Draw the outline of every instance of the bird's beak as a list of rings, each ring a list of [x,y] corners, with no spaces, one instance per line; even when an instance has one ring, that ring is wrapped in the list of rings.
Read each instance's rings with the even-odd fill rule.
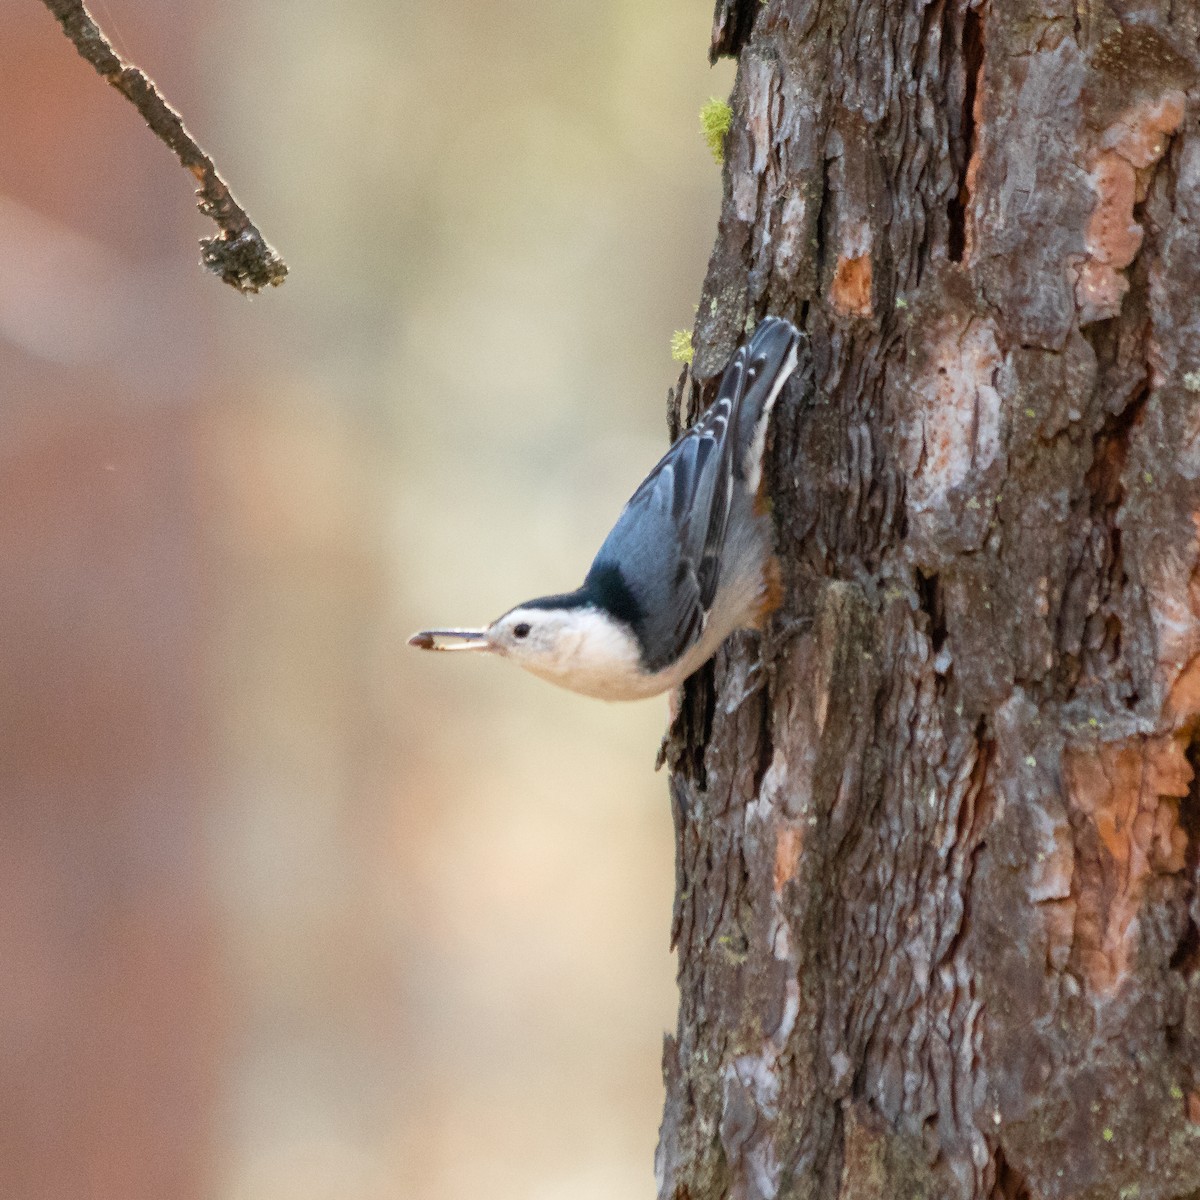
[[[460,651],[464,650],[491,651],[495,649],[487,629],[447,629],[421,631],[408,638],[408,644],[425,650],[444,651]]]

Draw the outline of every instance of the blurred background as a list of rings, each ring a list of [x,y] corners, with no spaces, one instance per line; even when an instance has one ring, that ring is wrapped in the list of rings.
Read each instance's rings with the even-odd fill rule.
[[[483,623],[526,596],[574,587],[625,498],[664,448],[671,331],[690,328],[718,213],[720,178],[697,129],[701,103],[730,89],[732,68],[706,66],[711,1],[491,0],[97,0],[90,6],[118,49],[155,77],[293,271],[284,287],[250,302],[200,271],[191,181],[125,102],[84,65],[39,0],[0,0],[0,1014],[0,1196],[17,1200],[440,1200],[652,1197],[662,1032],[674,1025],[673,963],[668,948],[674,862],[665,778],[652,772],[666,702],[615,708],[559,692],[501,663],[421,655],[403,639],[427,623]]]

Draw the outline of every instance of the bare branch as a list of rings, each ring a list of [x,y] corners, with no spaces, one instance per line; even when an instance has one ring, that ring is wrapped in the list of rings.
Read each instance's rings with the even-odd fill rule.
[[[153,133],[176,154],[181,164],[193,174],[201,185],[197,193],[199,210],[215,221],[221,232],[214,237],[201,239],[202,261],[206,268],[243,293],[256,293],[265,286],[282,284],[289,268],[255,226],[219,174],[211,158],[189,133],[181,118],[142,70],[126,62],[118,55],[81,0],[43,0],[81,55],[138,109]]]

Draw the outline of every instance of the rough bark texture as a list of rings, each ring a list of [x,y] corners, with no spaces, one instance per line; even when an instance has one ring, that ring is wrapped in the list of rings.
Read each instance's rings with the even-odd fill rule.
[[[657,1163],[663,1198],[1180,1198],[1200,1196],[1200,510],[1200,6],[1191,0],[964,3],[958,0],[721,0],[713,49],[739,55],[720,227],[696,322],[694,375],[681,387],[681,408],[702,408],[744,327],[768,311],[796,318],[813,341],[813,379],[786,391],[773,434],[773,490],[788,601],[764,639],[738,638],[690,685],[667,747],[678,833],[679,1026],[665,1048],[666,1106]]]

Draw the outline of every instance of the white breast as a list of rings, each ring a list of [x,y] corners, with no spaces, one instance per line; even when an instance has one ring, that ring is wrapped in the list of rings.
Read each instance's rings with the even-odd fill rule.
[[[514,646],[506,651],[513,660],[539,678],[582,694],[611,701],[644,699],[674,689],[712,657],[724,640],[735,630],[754,626],[762,599],[763,567],[770,550],[770,519],[753,511],[753,498],[739,493],[736,497],[721,583],[701,637],[678,661],[655,673],[642,670],[640,646],[635,636],[620,623],[594,609],[581,608],[553,613],[532,610],[530,620],[549,624],[553,631],[546,642],[525,652]]]
[[[641,668],[640,650],[636,638],[619,624],[594,610],[578,609],[572,612],[569,628],[563,629],[555,640],[553,651],[524,661],[517,658],[519,664],[536,676],[576,692],[604,700],[631,700],[649,697],[666,690],[672,684],[657,682],[658,676],[647,675]]]

